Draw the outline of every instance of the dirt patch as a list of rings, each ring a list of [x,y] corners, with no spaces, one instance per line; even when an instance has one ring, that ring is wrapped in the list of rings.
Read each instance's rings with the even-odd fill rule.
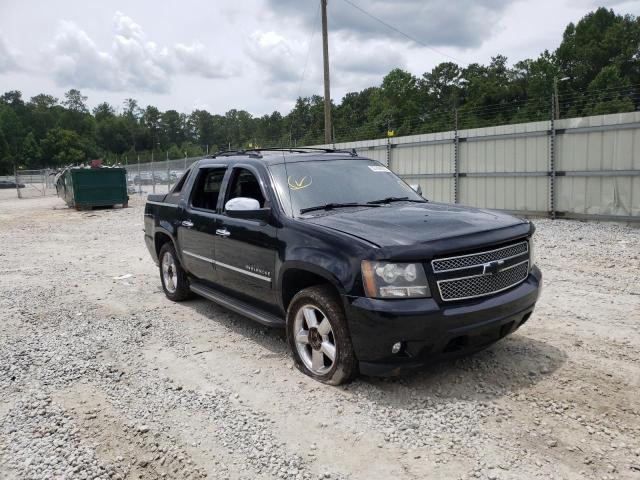
[[[59,198],[0,201],[0,438],[0,478],[203,478],[434,478],[637,478],[640,474],[640,401],[640,230],[613,224],[536,220],[537,262],[544,274],[545,288],[534,315],[521,330],[476,356],[447,363],[398,379],[361,378],[342,389],[320,385],[294,370],[281,330],[270,330],[201,299],[174,305],[162,295],[157,270],[146,250],[142,237],[143,215],[141,200],[134,198],[129,209],[82,212],[66,209]],[[41,449],[38,455],[31,454],[34,444]]]

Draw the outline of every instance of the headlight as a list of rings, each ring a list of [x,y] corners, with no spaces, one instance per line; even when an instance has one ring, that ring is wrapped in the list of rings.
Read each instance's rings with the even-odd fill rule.
[[[429,297],[431,296],[425,273],[421,264],[411,263],[401,263],[362,261],[361,266],[362,273],[365,292],[368,297],[375,298],[388,298]]]
[[[536,259],[535,256],[534,243],[532,238],[530,239],[529,240],[529,248],[530,268],[532,268],[535,264]]]

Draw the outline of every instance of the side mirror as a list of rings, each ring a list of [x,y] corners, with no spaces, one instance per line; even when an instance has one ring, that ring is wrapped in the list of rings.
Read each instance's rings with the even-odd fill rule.
[[[418,195],[422,196],[422,190],[420,185],[418,184],[411,184],[410,186]]]
[[[225,207],[225,212],[229,217],[243,219],[265,221],[269,218],[270,212],[270,208],[261,208],[259,203],[256,199],[247,197],[236,197],[226,202]]]

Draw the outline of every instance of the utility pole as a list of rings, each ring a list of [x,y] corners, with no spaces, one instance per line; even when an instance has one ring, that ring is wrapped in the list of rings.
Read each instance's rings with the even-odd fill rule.
[[[559,119],[559,107],[558,86],[558,77],[554,75],[553,89],[554,87],[554,114],[553,118],[555,119]]]
[[[332,142],[331,102],[330,91],[329,59],[328,40],[327,13],[327,0],[321,0],[322,18],[323,49],[324,71],[324,132],[325,144],[329,144]]]
[[[564,77],[559,79],[557,76],[554,76],[553,83],[554,111],[555,109],[554,116],[555,121],[560,118],[560,105],[559,101],[558,82],[562,82],[570,80],[570,77]]]

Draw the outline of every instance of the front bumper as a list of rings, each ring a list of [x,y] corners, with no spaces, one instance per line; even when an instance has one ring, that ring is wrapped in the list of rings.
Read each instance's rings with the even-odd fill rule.
[[[519,328],[531,315],[542,286],[542,276],[540,270],[534,266],[531,273],[524,282],[503,293],[476,300],[442,305],[432,298],[426,299],[383,300],[360,297],[345,297],[344,303],[354,349],[360,364],[360,372],[366,375],[383,376],[396,375],[405,370],[418,369],[442,358],[454,357],[482,349]],[[403,349],[398,354],[391,354],[391,347],[397,342],[403,342]]]

